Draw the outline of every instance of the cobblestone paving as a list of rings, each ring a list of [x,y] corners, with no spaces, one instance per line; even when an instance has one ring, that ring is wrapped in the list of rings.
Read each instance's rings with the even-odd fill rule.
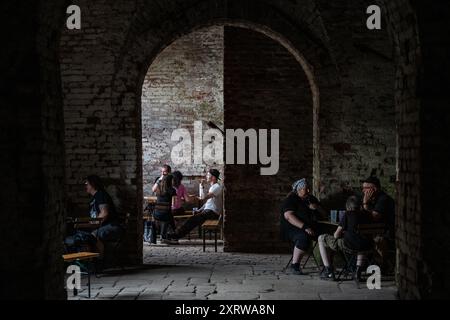
[[[202,252],[202,246],[184,242],[179,245],[157,245],[149,246],[144,243],[144,265],[140,267],[123,271],[112,271],[98,278],[92,277],[91,286],[92,299],[163,300],[167,299],[188,300],[306,300],[359,300],[396,299],[397,290],[392,279],[382,279],[382,288],[378,290],[369,290],[364,283],[358,289],[352,280],[339,282],[325,281],[319,279],[319,274],[311,260],[305,268],[306,275],[294,275],[288,270],[283,270],[290,258],[289,254],[265,254],[225,253],[220,246],[217,254],[211,244],[207,247],[206,252]],[[87,299],[86,279],[82,278],[82,288],[76,297],[69,291],[69,299]]]

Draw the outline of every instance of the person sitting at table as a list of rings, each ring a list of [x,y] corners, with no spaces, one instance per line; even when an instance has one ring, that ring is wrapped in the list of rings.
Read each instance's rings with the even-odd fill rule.
[[[292,262],[291,267],[295,274],[302,275],[303,273],[300,267],[301,260],[310,247],[312,238],[314,240],[316,233],[317,221],[320,214],[324,212],[320,205],[318,199],[311,195],[307,181],[303,178],[295,182],[292,186],[292,190],[284,200],[281,206],[280,223],[280,232],[283,240],[294,243]]]
[[[177,170],[173,172],[173,186],[176,191],[176,199],[174,204],[172,207],[172,211],[173,215],[183,215],[185,212],[185,208],[184,210],[183,204],[189,200],[189,196],[188,195],[185,187],[182,183],[183,176],[181,172]]]
[[[104,241],[115,241],[119,239],[124,231],[120,223],[116,209],[111,197],[106,191],[100,178],[96,175],[89,175],[86,179],[85,183],[86,191],[92,197],[89,204],[89,214],[91,218],[97,219],[101,219],[100,227],[91,234],[96,238],[95,245],[101,256],[104,254]]]
[[[390,269],[386,265],[390,262],[386,258],[389,248],[395,248],[395,202],[393,198],[388,195],[382,190],[380,181],[376,176],[371,176],[364,180],[362,185],[363,199],[363,208],[372,215],[374,222],[381,222],[385,224],[385,233],[375,238],[375,242],[376,250],[382,261],[382,270]],[[391,259],[395,259],[393,256]]]
[[[210,169],[206,176],[206,180],[209,182],[210,186],[207,194],[204,198],[206,201],[202,207],[195,212],[193,216],[186,220],[184,224],[177,229],[175,233],[168,235],[168,237],[173,243],[177,243],[178,239],[182,238],[190,232],[196,227],[203,224],[207,220],[219,219],[222,214],[223,210],[223,188],[218,182],[220,179],[220,172],[216,169]]]
[[[170,173],[162,177],[156,184],[156,188],[155,191],[157,196],[157,200],[153,212],[153,217],[156,223],[160,228],[161,241],[164,242],[167,238],[167,233],[169,225],[173,223],[173,217],[171,209],[175,203],[176,199],[176,191],[173,187],[173,177]],[[153,232],[155,232],[155,226],[153,226]]]
[[[366,251],[371,249],[373,245],[373,241],[363,236],[358,233],[358,225],[363,224],[371,223],[372,221],[371,217],[365,212],[361,210],[361,200],[355,196],[348,197],[346,204],[346,212],[333,235],[326,234],[320,235],[318,239],[320,254],[325,268],[321,274],[321,278],[326,280],[330,279],[335,280],[334,269],[332,265],[332,259],[335,252],[352,251]],[[357,257],[357,268],[355,278],[355,280],[359,281],[361,277],[361,270],[366,256],[359,254]]]

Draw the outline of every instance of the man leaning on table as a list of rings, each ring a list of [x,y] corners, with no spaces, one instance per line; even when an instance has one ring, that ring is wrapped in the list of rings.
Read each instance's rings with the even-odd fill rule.
[[[381,185],[380,180],[374,176],[370,176],[362,182],[363,202],[363,209],[371,214],[374,222],[379,223],[385,223],[385,233],[375,238],[375,247],[382,260],[382,270],[389,269],[389,263],[395,258],[391,257],[388,260],[388,253],[393,251],[395,247],[395,200],[383,191]],[[391,263],[391,268],[392,266],[394,263]]]

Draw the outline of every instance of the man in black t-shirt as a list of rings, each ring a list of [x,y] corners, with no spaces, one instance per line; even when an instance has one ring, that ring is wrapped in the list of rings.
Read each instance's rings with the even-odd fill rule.
[[[382,190],[380,182],[377,177],[371,176],[363,181],[362,190],[364,195],[363,202],[363,208],[372,215],[374,221],[384,223],[385,225],[385,230],[384,234],[376,238],[375,239],[375,248],[381,258],[382,266],[382,270],[388,270],[390,265],[391,266],[395,265],[395,257],[393,253],[395,246],[395,201]]]
[[[364,195],[363,202],[363,206],[364,210],[370,212],[375,222],[384,222],[386,225],[386,230],[385,237],[391,241],[395,241],[395,201],[381,189],[381,185],[379,180],[377,177],[371,176],[363,181],[362,190]]]
[[[89,207],[91,218],[101,218],[101,226],[91,234],[97,239],[95,245],[99,253],[103,256],[104,248],[104,241],[114,241],[118,240],[124,231],[120,225],[119,218],[115,207],[111,197],[105,190],[99,177],[95,175],[91,175],[86,178],[85,187],[86,185],[86,192],[92,196]]]
[[[309,189],[306,179],[302,179],[295,182],[292,187],[292,190],[284,200],[281,207],[280,220],[280,233],[283,240],[293,242],[294,244],[292,263],[291,267],[296,274],[303,274],[300,265],[301,260],[310,247],[311,240],[315,238],[316,223],[318,219],[318,213],[327,215],[320,206],[318,199],[311,195]]]
[[[373,246],[373,240],[360,235],[358,231],[358,226],[361,224],[365,224],[372,223],[372,217],[366,212],[360,210],[361,206],[361,202],[356,196],[352,196],[347,199],[346,208],[347,210],[343,218],[335,232],[334,235],[324,234],[319,236],[319,248],[322,260],[325,268],[321,275],[321,278],[326,280],[335,278],[334,271],[332,265],[332,257],[334,252],[346,252],[352,251],[361,252],[370,250]],[[363,265],[365,258],[364,254],[358,254],[357,259],[357,270],[355,280],[359,281],[361,274],[361,268]]]

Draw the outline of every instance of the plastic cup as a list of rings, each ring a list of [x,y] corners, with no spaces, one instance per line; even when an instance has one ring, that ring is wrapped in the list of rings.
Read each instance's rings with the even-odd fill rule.
[[[346,211],[344,210],[340,210],[339,213],[339,222],[342,222],[344,218]]]
[[[330,210],[330,221],[333,223],[337,223],[337,217],[338,211],[336,210]]]

